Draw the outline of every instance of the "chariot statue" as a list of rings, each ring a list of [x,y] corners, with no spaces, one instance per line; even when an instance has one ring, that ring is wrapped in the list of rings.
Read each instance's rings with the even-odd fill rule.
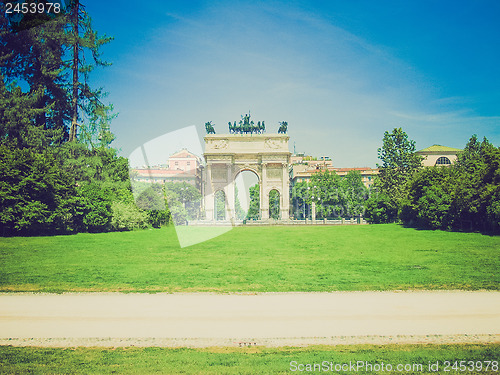
[[[265,132],[265,125],[264,121],[260,122],[260,120],[256,125],[252,119],[251,121],[250,111],[249,113],[241,116],[241,119],[237,125],[235,120],[234,123],[228,122],[229,130],[230,134],[249,134],[247,133],[253,134],[253,133],[257,134],[261,134]]]

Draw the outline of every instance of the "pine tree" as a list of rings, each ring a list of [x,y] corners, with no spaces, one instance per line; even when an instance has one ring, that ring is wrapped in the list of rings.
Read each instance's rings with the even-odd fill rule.
[[[114,139],[109,130],[109,122],[113,118],[111,105],[104,104],[102,100],[105,96],[102,88],[92,88],[89,83],[89,75],[96,67],[111,65],[101,59],[100,47],[111,41],[112,37],[100,36],[92,27],[91,19],[79,0],[72,0],[67,8],[57,13],[41,13],[8,16],[3,10],[0,16],[0,58],[1,66],[0,71],[5,87],[17,86],[22,88],[23,94],[33,97],[31,109],[42,109],[31,121],[32,125],[45,129],[49,144],[57,144],[67,140],[82,142],[93,147],[97,145],[107,146]],[[28,4],[37,3],[36,0],[28,0]],[[16,3],[14,0],[6,3]]]
[[[109,122],[115,116],[110,114],[112,110],[112,105],[106,105],[101,100],[106,96],[102,88],[94,89],[89,86],[89,75],[97,66],[104,67],[112,65],[101,59],[100,48],[111,41],[113,37],[101,36],[92,28],[92,20],[79,0],[72,0],[68,6],[67,15],[69,21],[67,30],[69,45],[72,51],[72,58],[68,66],[72,72],[71,95],[71,110],[72,116],[69,141],[77,141],[77,126],[80,127],[80,141],[93,146],[97,144],[108,146],[114,138],[109,130]],[[83,124],[78,124],[78,120],[82,120]]]
[[[65,40],[64,31],[65,23],[63,17],[42,13],[28,13],[24,15],[14,14],[8,16],[3,11],[0,17],[0,72],[3,82],[2,99],[7,100],[18,107],[21,111],[17,116],[23,119],[23,126],[30,126],[44,131],[36,145],[45,146],[52,144],[61,143],[66,137],[65,122],[69,114],[69,110],[67,93],[64,87],[64,48]],[[20,147],[33,146],[30,140],[18,138],[17,142]],[[27,128],[17,133],[9,133],[16,138],[31,132]],[[5,107],[3,102],[1,109],[7,111],[9,107]],[[0,124],[5,127],[5,121]],[[14,99],[17,103],[12,103]]]

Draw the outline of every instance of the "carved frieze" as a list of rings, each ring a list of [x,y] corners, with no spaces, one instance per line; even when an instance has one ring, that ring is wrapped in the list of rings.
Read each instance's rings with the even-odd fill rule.
[[[288,160],[287,155],[263,155],[262,158],[262,162],[264,163],[268,163],[277,162],[284,163],[288,164]]]
[[[223,162],[232,163],[233,159],[234,158],[230,155],[210,155],[205,157],[208,163],[209,162],[214,163],[219,162]]]
[[[268,179],[281,180],[283,175],[282,168],[273,166],[272,167],[268,167],[266,170],[266,176]]]

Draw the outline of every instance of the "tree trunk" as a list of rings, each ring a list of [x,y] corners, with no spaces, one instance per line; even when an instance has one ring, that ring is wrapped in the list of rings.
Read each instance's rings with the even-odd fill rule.
[[[73,80],[72,87],[73,85],[72,102],[72,121],[69,138],[69,142],[77,140],[78,102],[78,89],[79,81],[78,83],[79,53],[79,27],[78,23],[79,7],[79,0],[75,0],[73,4],[72,16],[73,20],[73,33],[75,38],[73,48]]]

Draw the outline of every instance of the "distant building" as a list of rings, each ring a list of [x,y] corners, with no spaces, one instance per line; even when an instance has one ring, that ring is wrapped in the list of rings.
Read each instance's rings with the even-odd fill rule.
[[[327,170],[331,172],[334,172],[341,177],[344,177],[349,171],[354,170],[360,172],[363,184],[369,189],[372,185],[374,181],[374,176],[378,174],[378,169],[374,169],[366,167],[338,168],[333,167],[333,163],[330,157],[324,156],[317,158],[301,154],[291,155],[290,178],[290,186],[293,187],[296,183],[303,182],[308,182],[313,174],[316,173]]]
[[[169,170],[174,171],[193,172],[197,170],[200,166],[201,162],[200,158],[195,155],[187,150],[188,149],[184,149],[174,154],[169,157],[167,165]]]
[[[155,166],[148,168],[141,168],[133,169],[133,179],[137,181],[152,183],[179,182],[186,182],[194,186],[199,189],[201,189],[201,161],[199,157],[185,149],[183,149],[170,156],[165,167],[159,166]]]
[[[290,165],[298,164],[311,166],[318,167],[330,167],[334,165],[330,157],[326,156],[322,156],[318,158],[306,155],[302,153],[298,153],[300,154],[295,154],[290,157]]]
[[[422,165],[426,167],[437,166],[448,166],[455,162],[457,158],[457,154],[464,150],[438,145],[434,145],[429,147],[416,152],[416,153],[424,158]]]

